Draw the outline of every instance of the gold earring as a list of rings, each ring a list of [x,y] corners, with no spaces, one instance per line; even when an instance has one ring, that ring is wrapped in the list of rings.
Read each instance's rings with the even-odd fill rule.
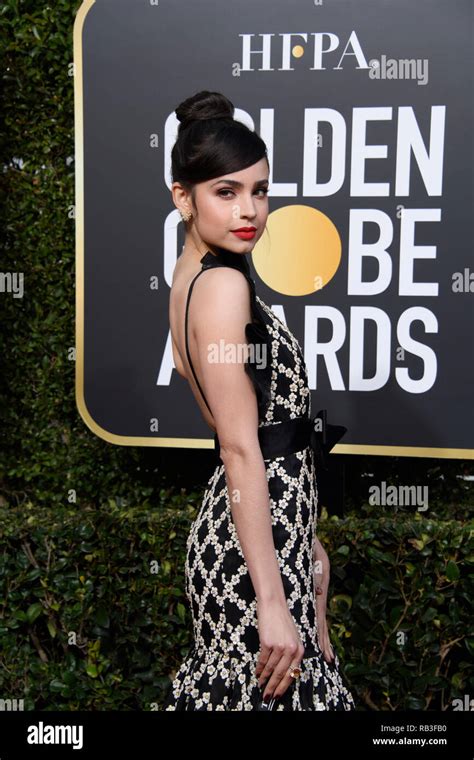
[[[180,210],[181,217],[183,221],[183,222],[187,222],[191,219],[192,215],[192,212],[186,211],[185,212],[181,211]]]

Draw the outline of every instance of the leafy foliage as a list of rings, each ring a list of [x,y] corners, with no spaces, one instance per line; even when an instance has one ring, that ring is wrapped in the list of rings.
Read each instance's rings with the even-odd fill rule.
[[[416,512],[415,516],[341,519],[334,517],[322,522],[322,532],[329,546],[333,547],[331,562],[336,590],[330,601],[330,612],[334,617],[332,632],[342,649],[341,655],[346,661],[345,672],[357,688],[359,699],[371,709],[399,710],[414,709],[452,709],[452,700],[471,693],[474,685],[472,659],[474,640],[470,623],[473,591],[473,522],[432,520]]]
[[[200,495],[161,491],[159,504],[144,503],[137,507],[119,507],[112,499],[95,509],[61,508],[40,509],[30,503],[19,508],[4,508],[0,513],[0,579],[3,603],[0,619],[0,651],[10,653],[4,668],[0,669],[0,692],[25,700],[25,709],[55,710],[102,709],[157,709],[176,670],[192,644],[191,616],[184,584],[184,561],[187,537]],[[472,590],[472,524],[431,520],[418,515],[404,519],[385,517],[363,519],[356,517],[321,519],[318,534],[326,547],[331,561],[329,620],[331,636],[360,709],[449,709],[453,699],[472,692],[472,657],[474,642],[470,626]]]

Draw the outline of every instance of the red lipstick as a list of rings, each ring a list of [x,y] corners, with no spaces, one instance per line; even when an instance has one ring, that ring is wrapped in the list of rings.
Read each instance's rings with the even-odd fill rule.
[[[243,227],[231,231],[235,234],[241,239],[246,240],[250,240],[254,237],[256,232],[256,228],[252,226],[248,227]]]

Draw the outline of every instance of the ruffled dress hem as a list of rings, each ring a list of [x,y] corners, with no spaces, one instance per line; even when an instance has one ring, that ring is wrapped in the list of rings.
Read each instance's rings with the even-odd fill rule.
[[[253,711],[261,709],[265,685],[260,687],[255,673],[257,655],[249,653],[226,654],[221,651],[193,647],[177,672],[165,701],[163,711]],[[286,711],[303,711],[350,710],[355,709],[353,697],[341,678],[339,661],[336,654],[332,663],[328,663],[320,652],[303,658],[300,665],[301,677],[293,681],[284,694],[274,700],[273,710]]]

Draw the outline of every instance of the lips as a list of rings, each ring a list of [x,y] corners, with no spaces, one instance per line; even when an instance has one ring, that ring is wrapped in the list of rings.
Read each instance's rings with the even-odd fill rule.
[[[242,227],[244,228],[239,228],[235,230],[232,231],[234,232],[248,232],[248,233],[257,231],[255,227]]]
[[[255,237],[256,233],[256,229],[254,228],[243,228],[245,229],[235,230],[231,231],[238,237],[242,240],[251,240]]]

